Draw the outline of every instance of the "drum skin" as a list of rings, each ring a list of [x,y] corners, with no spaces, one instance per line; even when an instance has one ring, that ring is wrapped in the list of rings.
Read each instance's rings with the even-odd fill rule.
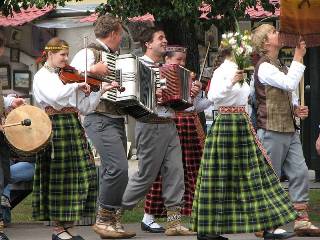
[[[37,107],[29,105],[23,105],[11,111],[8,115],[5,121],[5,125],[10,124],[18,123],[26,119],[31,119],[31,126],[23,126],[21,125],[4,128],[4,132],[7,140],[16,152],[23,155],[34,154],[40,150],[44,148],[49,141],[51,135],[52,129],[52,124],[50,119],[44,111]]]

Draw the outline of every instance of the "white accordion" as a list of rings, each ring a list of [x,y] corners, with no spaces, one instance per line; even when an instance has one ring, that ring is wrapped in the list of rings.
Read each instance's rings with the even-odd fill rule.
[[[107,82],[116,81],[120,84],[119,85],[125,88],[123,92],[113,89],[104,93],[101,97],[101,100],[110,101],[127,114],[137,119],[146,119],[152,116],[155,116],[156,98],[155,94],[156,86],[156,82],[158,81],[159,75],[158,71],[155,69],[146,65],[135,56],[131,54],[125,54],[117,57],[110,54],[104,53],[101,60],[107,62],[111,74],[106,77]]]

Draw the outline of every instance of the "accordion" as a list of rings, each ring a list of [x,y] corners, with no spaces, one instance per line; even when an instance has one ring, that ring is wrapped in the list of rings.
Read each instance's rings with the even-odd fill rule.
[[[116,57],[113,55],[105,53],[105,60],[103,56],[101,60],[107,62],[111,74],[106,77],[108,82],[116,81],[126,90],[120,92],[115,89],[105,92],[101,97],[101,99],[111,102],[123,112],[137,119],[143,120],[156,115],[154,112],[156,104],[155,91],[155,85],[157,73],[156,70],[144,64],[135,56],[131,54],[126,54]]]
[[[180,111],[188,108],[192,106],[192,101],[190,93],[192,84],[191,72],[187,69],[175,64],[164,64],[159,68],[160,78],[159,83],[156,85],[162,89],[162,100],[163,104],[168,106],[175,110]]]

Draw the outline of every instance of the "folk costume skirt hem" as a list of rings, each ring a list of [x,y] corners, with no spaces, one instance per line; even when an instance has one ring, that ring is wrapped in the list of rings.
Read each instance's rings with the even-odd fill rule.
[[[265,152],[255,133],[246,113],[233,113],[229,114],[220,114],[211,128],[206,139],[205,147],[199,171],[193,205],[192,220],[192,229],[200,234],[230,234],[237,233],[254,232],[278,227],[296,219],[297,215],[291,203],[288,195],[282,187],[270,164],[268,157]]]
[[[194,192],[203,149],[205,137],[199,118],[196,112],[176,112],[175,122],[180,140],[182,151],[182,159],[184,171],[185,192],[183,197],[184,203],[182,207],[181,214],[187,216],[191,216]],[[159,174],[146,196],[144,208],[145,213],[151,214],[157,217],[166,217],[166,210],[163,202],[162,193],[162,179]]]
[[[50,116],[53,130],[52,139],[46,149],[37,154],[36,160],[33,190],[33,217],[37,220],[66,221],[75,221],[79,220],[84,216],[92,217],[95,215],[97,192],[97,185],[96,172],[90,148],[79,120],[77,114],[72,113],[66,114],[58,114]]]

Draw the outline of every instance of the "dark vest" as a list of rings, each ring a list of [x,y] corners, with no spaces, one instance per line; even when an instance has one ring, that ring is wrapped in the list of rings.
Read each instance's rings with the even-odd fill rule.
[[[254,83],[255,91],[257,102],[257,128],[279,132],[295,132],[296,127],[295,123],[295,119],[293,114],[292,97],[292,93],[269,85],[264,85],[259,81],[258,76],[258,72],[260,65],[264,62],[270,62],[268,59],[262,58],[258,63],[255,68],[254,79]],[[277,66],[280,71],[287,73],[288,71],[285,66]]]

